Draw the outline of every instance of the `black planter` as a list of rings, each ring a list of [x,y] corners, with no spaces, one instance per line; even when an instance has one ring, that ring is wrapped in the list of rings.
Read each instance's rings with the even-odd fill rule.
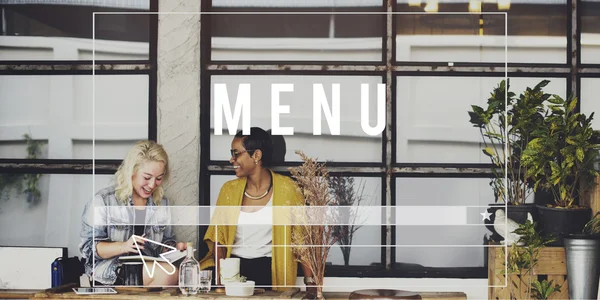
[[[507,212],[506,214],[508,218],[520,224],[524,224],[526,222],[528,213],[532,214],[533,220],[537,222],[538,218],[536,206],[534,204],[514,205],[509,204],[507,207]],[[496,242],[500,242],[503,238],[494,230],[493,224],[495,219],[495,214],[496,210],[500,209],[504,209],[504,204],[491,204],[487,211],[491,213],[489,222],[486,218],[484,221],[488,230],[492,232],[490,239]]]
[[[554,205],[555,203],[555,199],[554,195],[550,192],[542,189],[540,189],[534,193],[534,203],[539,206]]]
[[[586,223],[588,223],[591,219],[591,209],[586,207],[565,209],[567,208],[556,208],[544,206],[537,206],[537,210],[539,218],[538,228],[543,236],[553,235],[558,240],[548,245],[560,247],[564,246],[563,239],[566,235],[573,234],[577,234],[581,233]]]

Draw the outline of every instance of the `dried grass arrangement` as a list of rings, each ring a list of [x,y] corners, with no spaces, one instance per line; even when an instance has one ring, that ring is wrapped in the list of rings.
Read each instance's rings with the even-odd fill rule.
[[[303,160],[302,166],[289,168],[293,178],[297,180],[298,188],[304,197],[306,206],[311,206],[310,210],[301,210],[306,213],[298,213],[293,216],[296,224],[292,233],[292,244],[296,245],[292,250],[298,260],[312,271],[317,288],[317,298],[322,299],[322,291],[326,260],[331,248],[340,238],[339,232],[333,224],[337,224],[335,215],[330,208],[339,204],[335,196],[330,193],[328,172],[324,163],[318,163],[317,159],[310,158],[301,151],[295,151]]]

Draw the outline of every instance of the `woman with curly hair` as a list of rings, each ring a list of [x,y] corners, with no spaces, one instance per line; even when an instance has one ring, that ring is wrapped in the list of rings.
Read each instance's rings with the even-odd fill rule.
[[[275,173],[270,169],[273,151],[273,144],[269,133],[258,127],[252,127],[249,134],[245,134],[241,131],[236,134],[232,141],[230,162],[233,166],[237,179],[226,182],[221,188],[216,205],[221,209],[213,218],[203,239],[210,250],[200,263],[202,269],[216,269],[221,258],[240,258],[240,273],[249,280],[255,281],[255,285],[281,291],[296,285],[298,261],[292,252],[292,226],[276,225],[273,207],[304,206],[304,199],[292,178]],[[308,290],[312,291],[314,283],[310,269],[301,264]],[[214,226],[225,220],[230,220],[226,226]],[[220,278],[216,275],[215,280],[218,285]]]

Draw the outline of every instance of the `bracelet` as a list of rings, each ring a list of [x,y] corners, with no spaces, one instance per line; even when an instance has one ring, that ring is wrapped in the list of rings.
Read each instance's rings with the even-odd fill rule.
[[[316,283],[313,278],[312,276],[310,277],[304,277],[304,281],[305,285],[314,284]]]

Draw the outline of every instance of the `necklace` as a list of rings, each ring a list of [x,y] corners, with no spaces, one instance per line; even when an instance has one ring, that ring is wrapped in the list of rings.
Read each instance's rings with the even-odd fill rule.
[[[251,195],[247,193],[246,189],[244,189],[244,195],[250,199],[254,200],[258,200],[264,198],[270,191],[272,187],[272,175],[271,177],[270,184],[268,188],[262,195],[258,196],[251,196]]]

